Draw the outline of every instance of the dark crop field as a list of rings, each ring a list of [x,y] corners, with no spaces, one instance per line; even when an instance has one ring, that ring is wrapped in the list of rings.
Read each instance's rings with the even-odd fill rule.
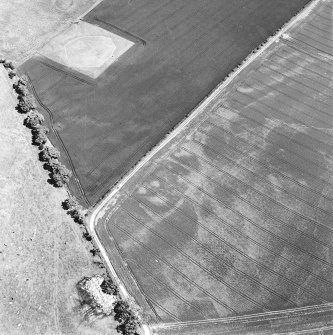
[[[53,126],[52,140],[62,151],[62,157],[73,170],[77,181],[82,185],[78,188],[74,181],[71,186],[78,196],[82,193],[90,204],[94,203],[151,148],[155,145],[181,120],[236,66],[255,48],[264,41],[301,9],[310,0],[159,0],[113,1],[104,1],[85,17],[86,21],[126,37],[136,42],[135,46],[95,80],[88,80],[79,74],[41,57],[35,57],[23,65],[21,70],[29,75],[37,98]]]
[[[100,220],[97,227],[100,238],[110,253],[120,276],[129,290],[145,308],[155,321],[172,322],[209,319],[315,305],[333,301],[333,109],[333,82],[332,53],[329,49],[333,36],[326,33],[332,28],[332,18],[325,13],[332,13],[332,2],[322,1],[317,9],[290,31],[244,71],[200,114],[133,177],[118,194],[117,200]],[[302,34],[306,27],[310,27],[312,34]],[[118,262],[116,249],[124,262]]]

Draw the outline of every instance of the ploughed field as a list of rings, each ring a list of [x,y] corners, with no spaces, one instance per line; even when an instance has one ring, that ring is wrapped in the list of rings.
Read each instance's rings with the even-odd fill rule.
[[[322,1],[309,16],[299,22],[239,75],[182,131],[128,181],[118,194],[116,200],[98,221],[97,230],[103,244],[112,257],[116,270],[128,289],[154,321],[172,322],[209,319],[322,304],[333,301],[333,151],[332,36],[332,2]]]
[[[255,48],[269,37],[305,5],[309,0],[203,0],[145,0],[119,1],[104,1],[87,15],[84,20],[133,41],[135,45],[123,55],[97,78],[92,79],[41,56],[35,57],[23,65],[21,70],[29,75],[36,96],[53,126],[52,142],[63,151],[62,158],[75,173],[71,186],[78,196],[84,196],[88,204],[93,204],[150,149],[155,145],[181,120],[235,67]]]

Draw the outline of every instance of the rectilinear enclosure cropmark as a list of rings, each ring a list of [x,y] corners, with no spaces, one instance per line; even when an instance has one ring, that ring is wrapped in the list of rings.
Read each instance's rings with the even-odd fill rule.
[[[39,54],[70,68],[95,79],[103,72],[135,43],[115,34],[96,26],[81,21],[77,24],[73,25],[66,30],[55,37],[40,50]]]

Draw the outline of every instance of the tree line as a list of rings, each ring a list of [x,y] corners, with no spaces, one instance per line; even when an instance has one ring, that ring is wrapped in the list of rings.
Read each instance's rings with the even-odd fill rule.
[[[4,59],[0,58],[0,64],[2,63],[7,72],[10,79],[14,80],[13,88],[17,94],[18,102],[16,108],[19,113],[25,114],[24,125],[31,130],[32,136],[32,143],[39,147],[39,158],[44,164],[44,168],[49,171],[50,181],[55,187],[62,187],[69,183],[72,173],[59,161],[60,155],[59,150],[52,146],[47,136],[49,129],[43,124],[45,120],[43,116],[37,109],[37,105],[34,97],[29,90],[29,79],[24,75],[20,77],[17,74],[13,63]],[[110,279],[106,279],[101,286],[104,293],[116,295],[118,298],[114,306],[114,315],[115,319],[119,324],[116,329],[120,333],[124,335],[138,335],[140,326],[142,326],[141,313],[140,309],[132,299],[124,300],[120,297],[117,285]],[[87,241],[92,243],[92,238],[86,228],[86,220],[82,210],[74,196],[69,196],[62,204],[67,213],[80,225],[83,230],[83,236]],[[93,256],[99,256],[99,250],[94,247],[90,251]],[[99,266],[105,269],[103,262]]]

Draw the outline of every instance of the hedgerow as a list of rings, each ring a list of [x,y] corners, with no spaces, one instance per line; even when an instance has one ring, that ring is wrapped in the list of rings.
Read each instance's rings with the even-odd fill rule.
[[[61,187],[65,185],[69,182],[72,172],[59,162],[60,152],[49,143],[47,136],[49,129],[43,125],[44,117],[36,110],[37,106],[34,98],[30,93],[28,87],[28,79],[26,76],[18,77],[16,73],[14,64],[0,57],[0,61],[7,70],[10,79],[16,78],[13,87],[18,96],[18,101],[17,110],[21,113],[28,114],[24,120],[24,125],[30,129],[32,133],[33,144],[37,145],[40,150],[39,157],[41,161],[45,162],[44,166],[50,173],[51,183],[57,187]],[[101,268],[105,270],[106,278],[101,285],[101,290],[106,294],[117,296],[119,298],[114,305],[114,313],[115,319],[119,324],[116,329],[120,333],[124,335],[138,335],[138,331],[142,324],[141,315],[141,311],[134,301],[121,299],[119,295],[119,290],[117,286],[110,278],[103,263],[95,261],[95,263],[99,263]],[[77,201],[74,196],[69,196],[63,203],[63,207],[80,226],[83,231],[83,236],[92,246],[91,252],[93,257],[98,257],[100,260],[100,251],[94,246],[91,236],[85,226],[86,221],[85,216]]]
[[[34,97],[30,94],[29,93],[26,95],[19,95],[18,100],[19,98],[18,106],[17,104],[17,109],[19,112],[24,114],[30,112],[28,111],[36,109],[36,103]]]
[[[27,116],[24,120],[24,125],[29,128],[31,129],[35,129],[39,127],[44,122],[44,118],[42,114],[41,114],[36,110],[30,111]]]
[[[114,311],[115,315],[114,316],[115,320],[119,322],[119,324],[116,328],[118,332],[124,335],[138,335],[139,328],[142,327],[141,312],[137,305],[132,301],[126,301],[121,299],[116,302],[114,307]]]

